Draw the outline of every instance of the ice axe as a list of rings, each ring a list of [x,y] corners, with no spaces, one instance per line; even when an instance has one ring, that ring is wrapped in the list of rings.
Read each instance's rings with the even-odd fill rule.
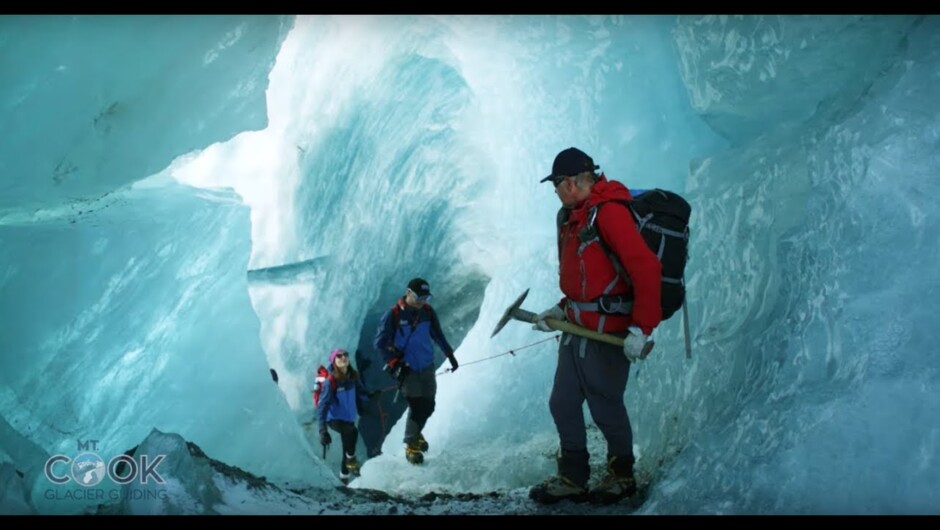
[[[545,321],[551,329],[565,332],[605,343],[623,347],[623,338],[608,334],[593,331],[569,322],[546,317]],[[538,321],[538,315],[529,311],[519,308],[530,290],[528,288],[505,312],[490,337],[494,336],[512,319],[518,320],[534,324]],[[653,348],[654,342],[649,340],[640,355],[644,360]]]

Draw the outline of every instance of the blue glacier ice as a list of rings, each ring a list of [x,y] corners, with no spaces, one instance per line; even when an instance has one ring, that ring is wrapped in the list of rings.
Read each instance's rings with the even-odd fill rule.
[[[0,208],[44,207],[92,199],[158,172],[181,153],[226,139],[243,130],[265,127],[266,117],[264,102],[268,71],[291,24],[290,17],[184,16],[145,17],[133,16],[4,16],[0,21],[0,66],[4,70],[2,116],[4,131],[12,131],[0,145]]]
[[[940,177],[940,19],[934,16],[763,16],[354,16],[0,17],[0,125],[6,133],[0,147],[0,513],[364,513],[940,514],[940,371],[935,360],[940,287]],[[656,330],[654,355],[635,366],[624,398],[633,423],[641,499],[623,505],[536,507],[525,490],[553,472],[557,437],[547,404],[555,366],[553,338],[517,321],[490,336],[508,305],[529,288],[523,308],[538,312],[558,299],[554,218],[559,203],[549,186],[538,184],[557,152],[571,145],[587,151],[608,176],[636,189],[659,187],[681,192],[693,206],[687,280],[692,352],[687,359],[679,313]],[[403,459],[401,406],[370,342],[379,318],[415,275],[430,280],[436,308],[462,367],[452,374],[440,368],[436,410],[424,432],[431,446],[423,467]],[[338,491],[338,443],[324,455],[311,429],[313,372],[335,346],[355,351],[368,385],[382,392],[383,425],[372,415],[361,423],[362,476]],[[50,481],[50,461],[86,452],[121,463],[94,487]],[[118,484],[143,458],[164,455],[157,482]],[[604,438],[588,421],[594,480],[603,472]],[[67,474],[60,460],[51,478]]]

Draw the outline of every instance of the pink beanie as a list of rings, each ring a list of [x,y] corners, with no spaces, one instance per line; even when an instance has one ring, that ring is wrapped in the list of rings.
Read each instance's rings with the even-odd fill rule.
[[[347,351],[341,348],[336,348],[331,351],[329,358],[331,366],[334,362],[338,354],[345,353],[348,355]]]

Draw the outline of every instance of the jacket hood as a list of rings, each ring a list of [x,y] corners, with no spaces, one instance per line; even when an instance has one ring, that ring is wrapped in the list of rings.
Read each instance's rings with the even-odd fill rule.
[[[633,198],[628,188],[618,181],[613,181],[607,180],[603,172],[594,184],[590,196],[571,210],[567,221],[575,223],[583,219],[590,208],[602,203],[614,200],[632,200]]]
[[[628,188],[618,181],[611,181],[607,180],[603,172],[593,186],[591,195],[586,199],[586,206],[591,207],[601,203],[613,200],[633,200]]]

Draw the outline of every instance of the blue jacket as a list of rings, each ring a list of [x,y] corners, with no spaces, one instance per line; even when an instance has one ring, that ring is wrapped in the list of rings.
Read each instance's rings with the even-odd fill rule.
[[[322,384],[319,403],[317,409],[320,432],[325,431],[327,422],[335,420],[340,420],[354,423],[358,417],[358,406],[368,399],[368,393],[361,382],[361,378],[358,374],[353,382],[348,376],[345,381],[336,384],[337,388],[333,388],[332,380],[328,377]],[[331,375],[335,377],[332,365],[327,368]]]
[[[393,308],[388,310],[381,318],[373,344],[374,348],[382,355],[386,362],[392,359],[395,354],[389,347],[392,346],[404,352],[403,360],[414,371],[421,371],[434,364],[433,340],[448,358],[453,356],[453,349],[445,338],[435,311],[428,303],[422,309],[415,309],[405,304],[403,299],[399,299],[397,305],[399,313],[399,325],[397,330],[394,329]]]

